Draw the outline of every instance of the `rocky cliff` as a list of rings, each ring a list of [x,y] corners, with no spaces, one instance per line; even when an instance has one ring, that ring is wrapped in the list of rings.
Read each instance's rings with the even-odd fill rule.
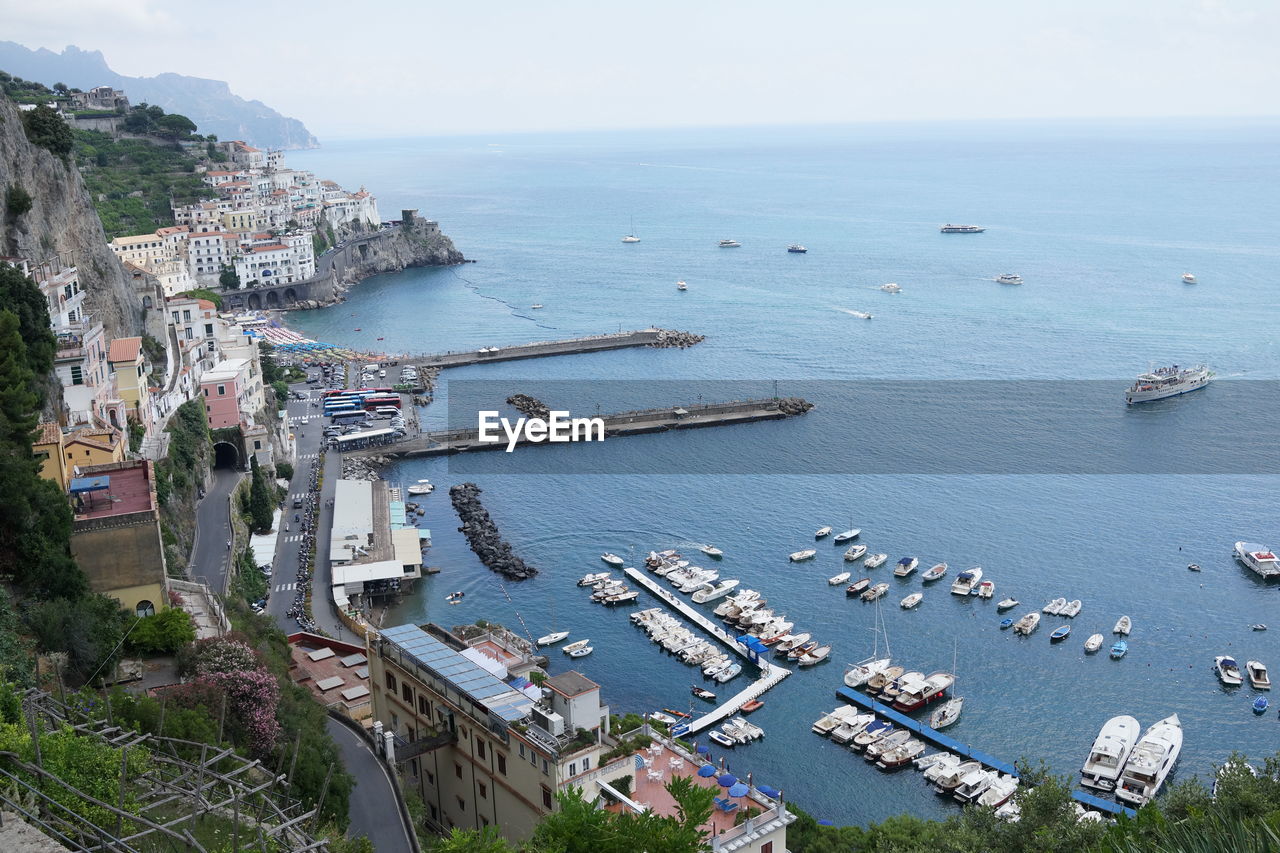
[[[87,291],[86,302],[89,310],[113,338],[141,334],[142,308],[122,267],[109,248],[101,224],[80,175],[74,165],[28,142],[17,108],[5,98],[0,98],[0,191],[19,186],[30,195],[32,204],[27,212],[14,214],[7,204],[0,204],[0,256],[15,256],[38,262],[57,259],[78,265],[81,285]]]
[[[343,290],[371,275],[402,270],[410,267],[443,266],[463,263],[467,261],[448,236],[440,232],[437,222],[413,218],[390,230],[380,233],[377,239],[359,241],[359,231],[349,238],[353,243],[344,253],[345,263],[336,263],[339,290]]]
[[[195,122],[201,134],[214,134],[224,140],[239,139],[260,147],[293,149],[318,147],[318,141],[299,120],[282,115],[259,101],[245,99],[233,94],[226,82],[166,72],[153,77],[130,77],[113,72],[100,51],[86,51],[70,45],[59,54],[45,49],[32,50],[13,42],[0,42],[0,68],[21,77],[51,86],[57,82],[87,90],[100,85],[108,85],[123,90],[132,104],[145,103],[157,105],[166,111],[183,114]]]

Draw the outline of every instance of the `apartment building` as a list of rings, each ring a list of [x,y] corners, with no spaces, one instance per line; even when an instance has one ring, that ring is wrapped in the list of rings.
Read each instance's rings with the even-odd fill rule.
[[[225,359],[200,377],[201,392],[205,398],[209,426],[214,429],[229,427],[251,425],[265,404],[265,399],[260,367],[253,361],[246,359]]]

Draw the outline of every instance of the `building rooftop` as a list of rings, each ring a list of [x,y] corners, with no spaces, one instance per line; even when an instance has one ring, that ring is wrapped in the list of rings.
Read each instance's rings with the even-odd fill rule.
[[[534,705],[532,700],[461,654],[414,625],[401,625],[382,631],[382,639],[399,651],[409,664],[415,664],[448,682],[455,688],[490,713],[508,722],[516,722],[527,716]]]
[[[57,444],[61,435],[61,431],[57,423],[53,422],[39,423],[37,435],[32,444],[38,445]]]
[[[154,509],[148,466],[144,461],[100,466],[91,466],[72,482],[72,489],[83,488],[78,497],[79,506],[73,506],[76,521],[104,518],[140,512]]]
[[[289,635],[290,655],[290,676],[293,681],[308,688],[321,704],[326,706],[338,703],[346,706],[348,716],[356,716],[356,710],[370,707],[368,670],[364,663],[363,647],[304,632]],[[348,691],[357,687],[366,687],[366,692],[358,696]],[[317,659],[312,655],[321,650],[333,652]]]
[[[142,343],[142,337],[115,338],[111,343],[108,354],[108,361],[115,363],[136,361],[141,351]]]
[[[570,671],[546,678],[545,685],[568,699],[595,690],[599,690],[600,686],[577,671]]]

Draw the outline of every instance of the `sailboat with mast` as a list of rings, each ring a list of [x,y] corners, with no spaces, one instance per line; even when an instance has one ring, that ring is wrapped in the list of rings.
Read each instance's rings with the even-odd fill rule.
[[[621,239],[621,242],[625,244],[635,243],[639,243],[641,239],[634,235],[634,219],[632,216],[631,223],[631,227],[629,233]]]
[[[949,726],[958,720],[963,706],[963,697],[954,696],[933,712],[930,718],[930,727],[936,730],[940,730]],[[952,673],[953,679],[957,677],[958,649],[958,644],[953,644],[953,666]]]
[[[873,676],[885,670],[890,666],[891,660],[887,632],[882,623],[879,598],[877,598],[875,620],[873,631],[874,638],[873,652],[871,656],[861,661],[849,665],[846,669],[844,676],[844,683],[851,688],[856,688],[862,686]],[[879,653],[878,644],[881,633],[884,634],[886,650],[882,658]]]

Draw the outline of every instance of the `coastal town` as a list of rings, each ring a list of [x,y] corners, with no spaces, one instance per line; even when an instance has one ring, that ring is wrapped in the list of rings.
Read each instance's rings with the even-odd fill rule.
[[[480,300],[464,258],[425,198],[380,211],[378,181],[344,187],[272,139],[224,139],[104,78],[86,89],[0,70],[0,456],[0,829],[0,851],[329,851],[333,853],[858,853],[885,850],[1118,851],[1270,849],[1280,808],[1280,758],[1261,726],[1273,725],[1266,625],[1256,609],[1217,607],[1218,636],[1167,622],[1132,595],[1062,572],[1045,607],[1020,545],[994,537],[971,544],[925,528],[893,487],[830,505],[803,492],[784,501],[754,479],[701,494],[669,479],[610,486],[601,453],[633,454],[627,474],[669,474],[662,464],[739,475],[734,465],[792,444],[825,460],[839,393],[801,383],[660,384],[727,337],[709,309],[686,308],[742,271],[678,279],[638,252],[671,234],[610,236],[621,293],[655,316],[629,326],[555,325],[560,301],[597,299],[597,287],[531,299],[521,272],[503,266],[479,319],[444,315],[472,335],[404,334],[403,303],[352,304],[371,290],[436,272],[429,311],[461,311],[440,290]],[[1268,593],[1280,567],[1271,545],[1241,541],[1159,557],[1166,587],[1187,599],[1223,578]],[[1131,422],[1154,423],[1162,400],[1207,398],[1214,371],[1172,365],[1105,392]],[[823,252],[810,238],[764,250],[750,261],[778,289]],[[578,396],[487,365],[530,363],[580,376],[641,380]],[[462,387],[489,371],[501,391],[474,420],[460,389],[446,419],[450,376]],[[1073,684],[1048,711],[1017,691],[1056,670]],[[894,223],[967,248],[994,227]],[[556,466],[593,476],[538,493],[510,482]],[[746,236],[700,247],[726,265],[755,249]],[[849,298],[906,303],[898,284],[875,284]],[[556,395],[594,401],[594,417],[568,418]],[[530,504],[563,502],[566,522],[552,529]],[[1211,733],[1183,709],[1192,703],[1227,722]],[[660,522],[655,507],[683,502],[692,521]],[[1102,683],[1144,683],[1117,708]],[[1175,635],[1199,657],[1186,667],[1166,648]],[[889,802],[884,820],[863,815],[860,796]],[[1188,773],[1184,735],[1202,773],[1213,750],[1211,776]],[[941,504],[969,497],[929,484]],[[526,251],[498,241],[487,252]]]

